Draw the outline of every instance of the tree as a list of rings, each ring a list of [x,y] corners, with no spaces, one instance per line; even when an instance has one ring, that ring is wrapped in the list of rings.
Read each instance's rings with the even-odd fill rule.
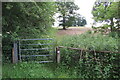
[[[86,17],[81,16],[83,15],[78,14],[76,17],[77,21],[76,19],[77,23],[76,25],[79,26],[83,26],[87,24],[87,22],[85,18]]]
[[[119,22],[120,19],[119,14],[120,10],[119,5],[120,2],[96,2],[93,8],[93,11],[92,11],[94,18],[95,21],[97,22],[101,21],[102,22],[106,22],[110,23],[110,27],[111,31],[117,30],[119,28],[120,20]],[[115,25],[116,24],[118,25]]]
[[[58,11],[60,13],[60,16],[59,17],[61,19],[60,22],[62,23],[58,25],[60,25],[63,26],[63,29],[66,29],[66,26],[70,27],[69,26],[72,26],[73,22],[75,21],[75,16],[74,16],[75,15],[75,12],[74,11],[78,10],[79,8],[77,5],[74,4],[74,2],[57,2],[57,6],[58,6]],[[62,19],[61,19],[62,18]]]
[[[66,24],[68,27],[73,26],[83,26],[87,24],[85,17],[84,17],[81,15],[77,13],[72,16],[69,16],[67,20],[66,19]]]

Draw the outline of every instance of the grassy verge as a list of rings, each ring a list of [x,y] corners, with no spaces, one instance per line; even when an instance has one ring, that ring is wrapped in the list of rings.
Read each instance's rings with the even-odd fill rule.
[[[28,63],[22,62],[24,63],[12,64],[4,64],[3,67],[3,78],[73,78],[76,76],[72,74],[69,74],[70,72],[71,71],[66,68],[68,67],[57,65],[52,63],[48,64],[42,64],[32,63]]]
[[[0,80],[2,77],[2,65],[0,63]]]

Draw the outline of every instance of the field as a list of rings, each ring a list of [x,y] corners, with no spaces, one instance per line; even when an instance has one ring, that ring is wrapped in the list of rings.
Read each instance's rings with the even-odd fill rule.
[[[71,27],[66,30],[61,29],[63,28],[58,28],[57,36],[58,34],[58,36],[71,35],[75,35],[85,33],[87,31],[92,30],[92,28],[86,27]]]

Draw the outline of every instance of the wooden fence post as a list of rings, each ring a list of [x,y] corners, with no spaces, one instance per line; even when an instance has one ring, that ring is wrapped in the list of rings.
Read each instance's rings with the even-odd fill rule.
[[[57,61],[57,63],[60,63],[60,48],[58,46],[56,49]]]
[[[11,62],[16,63],[18,62],[18,50],[17,45],[17,41],[14,41],[12,52],[12,59],[13,61]]]

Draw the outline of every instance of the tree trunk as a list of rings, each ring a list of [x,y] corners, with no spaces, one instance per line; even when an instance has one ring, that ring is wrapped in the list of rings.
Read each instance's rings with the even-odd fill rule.
[[[63,16],[63,29],[66,30],[65,23],[65,13]]]
[[[63,29],[66,30],[66,28],[67,27],[63,26]]]
[[[111,27],[109,28],[111,28],[111,32],[115,31],[114,30],[114,25],[113,18],[110,18],[111,23]]]

